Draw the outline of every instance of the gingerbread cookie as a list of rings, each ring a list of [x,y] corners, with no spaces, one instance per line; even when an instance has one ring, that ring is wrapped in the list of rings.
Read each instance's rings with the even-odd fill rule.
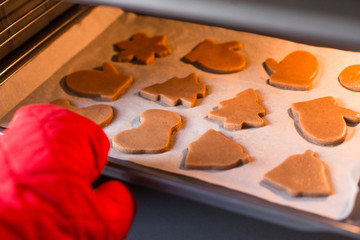
[[[197,75],[193,73],[188,76],[184,78],[175,77],[163,83],[159,84],[155,84],[151,86],[145,88],[140,91],[140,95],[148,99],[155,101],[159,100],[168,105],[173,106],[181,104],[187,107],[194,107],[196,102],[196,98],[201,98],[205,96],[206,88],[205,84],[199,82]]]
[[[249,156],[244,151],[241,145],[224,136],[224,135],[212,129],[210,129],[205,133],[197,140],[189,144],[188,151],[185,161],[185,168],[190,169],[213,169],[220,170],[229,169],[249,162]]]
[[[337,103],[333,97],[324,97],[308,101],[293,103],[291,109],[293,115],[295,119],[295,122],[305,138],[311,142],[322,145],[334,145],[342,143],[346,137],[347,129],[346,121],[352,123],[360,123],[360,113],[338,106]]]
[[[176,113],[164,110],[156,109],[152,109],[146,111],[141,114],[141,124],[139,127],[121,132],[115,136],[112,141],[113,147],[117,150],[124,153],[159,153],[167,151],[170,147],[170,138],[172,133],[180,128],[182,123],[180,115]]]
[[[325,165],[320,159],[316,158],[311,150],[307,150],[304,154],[293,155],[289,157],[281,164],[272,170],[265,174],[263,182],[288,194],[293,197],[298,197],[302,196],[311,197],[318,197],[329,196],[332,192],[332,185],[328,176]]]
[[[156,57],[163,57],[168,55],[171,53],[171,49],[165,44],[167,39],[165,35],[161,35],[150,37],[144,33],[137,33],[132,36],[129,40],[121,41],[115,44],[120,50],[118,60],[121,62],[128,62],[134,60],[144,64],[149,64],[153,62]]]
[[[360,91],[360,64],[356,65],[352,65],[344,69],[340,74],[338,78],[340,83],[346,88],[347,88],[354,91]]]
[[[104,127],[111,123],[112,119],[113,119],[114,113],[112,107],[108,105],[102,104],[98,104],[87,107],[78,107],[71,105],[69,101],[65,99],[57,99],[53,101],[52,100],[51,104],[63,107],[87,118],[93,121],[102,127]]]
[[[259,105],[257,96],[254,90],[251,88],[237,94],[235,98],[220,102],[220,108],[210,112],[207,116],[210,119],[222,122],[224,123],[224,128],[238,130],[242,129],[244,125],[250,127],[259,127],[264,126],[264,121],[261,117],[265,115],[265,110]]]
[[[246,66],[246,59],[240,52],[236,51],[242,49],[242,43],[239,41],[234,41],[223,43],[217,43],[212,40],[206,39],[197,46],[189,53],[184,57],[185,61],[190,63],[197,64],[202,68],[209,71],[216,73],[230,73],[237,72],[243,70]]]
[[[308,90],[312,88],[312,83],[318,72],[318,62],[315,56],[308,52],[304,51],[295,51],[286,56],[280,63],[271,58],[266,59],[265,65],[270,75],[269,84],[276,87],[288,89],[299,90]]]
[[[133,81],[133,77],[126,74],[118,73],[114,66],[109,62],[105,62],[102,67],[104,71],[96,70],[82,70],[72,73],[66,77],[65,82],[66,85],[69,90],[81,96],[88,97],[98,97],[104,100],[113,101],[120,97],[130,86]]]

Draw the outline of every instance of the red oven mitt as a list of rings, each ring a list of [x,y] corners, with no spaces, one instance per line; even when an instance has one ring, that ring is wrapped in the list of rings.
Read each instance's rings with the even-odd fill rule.
[[[0,137],[0,239],[121,239],[125,238],[130,228],[135,213],[134,200],[127,188],[118,181],[110,181],[101,185],[97,190],[93,190],[92,184],[99,176],[107,161],[107,156],[110,145],[108,139],[100,127],[91,121],[79,115],[59,107],[46,104],[42,105],[31,105],[20,109],[15,115],[7,130]]]

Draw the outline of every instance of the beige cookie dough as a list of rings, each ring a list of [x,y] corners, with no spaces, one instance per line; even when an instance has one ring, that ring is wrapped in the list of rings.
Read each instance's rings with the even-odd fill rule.
[[[181,104],[187,107],[194,107],[196,103],[197,98],[203,98],[206,93],[206,88],[205,84],[199,82],[197,75],[193,73],[184,78],[174,77],[163,83],[155,84],[145,88],[140,91],[140,95],[148,99],[155,101],[159,100],[164,103],[171,106],[175,106]]]
[[[276,62],[273,58],[269,58],[265,60],[265,65],[270,74],[269,84],[276,87],[288,89],[299,90],[308,90],[312,88],[312,83],[318,72],[318,61],[314,55],[306,51],[295,51],[286,56],[280,63]]]
[[[184,166],[188,169],[215,169],[220,170],[229,169],[249,162],[250,160],[248,154],[244,153],[242,146],[238,143],[226,137],[222,134],[212,129],[210,129],[202,135],[199,139],[194,142],[190,143],[188,149],[188,153],[186,157]]]
[[[182,124],[181,116],[178,114],[170,111],[157,109],[151,109],[147,110],[141,114],[141,124],[136,128],[123,131],[114,136],[112,143],[113,148],[121,152],[134,154],[139,153],[160,153],[169,150],[170,146],[170,142],[172,133],[179,129]]]
[[[265,174],[263,182],[279,190],[283,191],[290,196],[295,197],[299,197],[303,196],[310,197],[320,197],[329,196],[332,192],[332,185],[325,164],[318,158],[314,156],[314,152],[308,150],[303,154],[299,154],[290,156],[281,164]]]
[[[214,40],[206,39],[198,45],[189,53],[184,57],[184,61],[194,64],[198,65],[202,68],[211,72],[218,73],[231,73],[240,71],[246,68],[246,59],[238,50],[242,49],[242,43],[239,41],[234,41],[222,43],[216,43]]]
[[[329,96],[308,101],[293,103],[291,109],[293,115],[297,126],[303,135],[308,141],[321,145],[336,145],[342,143],[345,139],[347,132],[347,127],[346,122],[355,123],[360,123],[360,113],[354,111],[349,109],[338,106],[336,101],[333,97]]]
[[[51,104],[63,107],[74,112],[83,116],[93,121],[102,127],[104,127],[110,124],[113,119],[114,113],[113,109],[111,106],[103,104],[98,104],[87,107],[77,107],[72,105],[68,100],[64,99],[57,99],[53,101],[52,100]]]
[[[82,70],[74,72],[68,75],[65,80],[66,87],[72,92],[80,96],[87,97],[91,97],[100,98],[109,101],[113,101],[119,98],[131,85],[133,81],[133,77],[131,75],[119,73],[113,65],[113,64],[109,62],[105,62],[102,67],[103,71],[90,69],[86,70]]]
[[[338,79],[342,86],[344,86],[344,87],[354,91],[360,91],[360,64],[356,64],[358,65],[352,65],[347,67],[339,74]]]
[[[161,35],[150,37],[145,33],[136,33],[128,40],[121,41],[115,44],[119,48],[120,52],[118,58],[119,61],[122,62],[136,61],[147,65],[151,63],[155,60],[155,57],[163,57],[168,55],[171,53],[171,49],[166,45],[167,38],[165,35]]]
[[[258,98],[254,90],[251,88],[237,94],[235,98],[223,101],[219,103],[220,107],[216,110],[212,111],[206,116],[210,119],[224,123],[224,128],[238,130],[242,129],[244,126],[251,127],[259,127],[264,126],[265,122],[262,117],[265,115],[265,111],[262,106],[258,102]]]

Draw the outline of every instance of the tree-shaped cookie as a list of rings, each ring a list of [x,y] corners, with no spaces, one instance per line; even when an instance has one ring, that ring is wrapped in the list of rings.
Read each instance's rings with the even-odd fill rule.
[[[161,35],[150,37],[144,33],[135,34],[128,40],[121,41],[115,44],[120,50],[118,58],[119,62],[126,62],[134,60],[144,64],[149,64],[153,62],[156,57],[161,57],[169,55],[171,53],[171,49],[165,44],[167,39],[165,35]]]
[[[353,65],[349,66],[346,68],[340,73],[338,78],[340,83],[346,88],[347,88],[354,91],[360,91],[360,64],[355,64],[357,65]]]
[[[293,197],[307,196],[308,197],[318,197],[327,196],[332,193],[332,185],[326,170],[326,166],[321,160],[314,156],[314,152],[308,150],[303,154],[299,154],[288,157],[285,161],[275,168],[265,174],[263,182],[288,194]]]
[[[242,43],[239,41],[234,41],[222,43],[217,43],[212,40],[206,39],[197,46],[189,53],[184,57],[184,60],[190,63],[197,64],[202,68],[209,71],[216,73],[230,73],[237,72],[243,70],[246,66],[246,59],[240,52],[236,51],[242,49]]]
[[[342,143],[346,137],[347,129],[346,121],[352,123],[360,123],[360,113],[338,106],[334,98],[329,96],[308,101],[293,103],[291,109],[296,125],[306,139],[311,142],[322,145],[334,145]]]
[[[264,126],[264,121],[261,117],[265,115],[265,110],[259,105],[257,96],[254,90],[251,88],[237,94],[236,97],[231,99],[220,102],[220,106],[217,110],[212,111],[207,115],[209,119],[219,121],[224,123],[224,128],[238,130],[242,129],[244,125],[250,127],[259,127]]]
[[[105,62],[102,66],[103,70],[94,70],[90,69],[86,70],[81,70],[70,74],[66,77],[65,82],[68,89],[78,95],[86,97],[98,97],[104,100],[113,101],[120,97],[130,86],[133,81],[133,77],[130,75],[119,73],[113,65],[109,62]]]
[[[197,140],[189,144],[188,149],[188,153],[185,160],[185,168],[190,169],[215,169],[220,170],[232,168],[249,162],[249,158],[248,154],[244,153],[242,146],[239,144],[226,137],[222,134],[212,129],[210,129],[205,133]]]
[[[63,107],[74,112],[83,116],[90,119],[91,120],[102,127],[104,127],[111,123],[114,114],[111,106],[103,104],[98,104],[87,107],[78,107],[71,105],[71,104],[68,100],[64,99],[57,99],[53,101],[52,100],[51,104]]]
[[[206,88],[205,84],[199,82],[197,75],[193,73],[184,78],[174,77],[163,83],[157,84],[152,85],[141,90],[140,95],[148,99],[155,101],[159,100],[168,105],[173,106],[181,104],[187,107],[194,107],[197,98],[204,97],[206,92]]]
[[[312,83],[318,72],[318,62],[315,56],[308,52],[304,51],[295,51],[286,56],[280,63],[276,62],[273,58],[266,59],[265,66],[268,71],[270,75],[269,84],[276,87],[297,90],[308,90],[312,87]]]
[[[113,147],[117,150],[124,153],[159,153],[167,151],[170,147],[170,141],[171,135],[174,131],[179,129],[182,123],[180,115],[176,113],[169,111],[157,109],[152,109],[146,111],[141,114],[141,124],[136,128],[128,130],[121,132],[115,136],[112,141]]]

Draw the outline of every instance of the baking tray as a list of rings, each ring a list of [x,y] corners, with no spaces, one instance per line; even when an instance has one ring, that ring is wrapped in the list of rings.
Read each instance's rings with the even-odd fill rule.
[[[356,213],[356,209],[348,218],[342,221],[337,221],[300,211],[291,208],[278,205],[253,196],[214,185],[203,182],[192,178],[166,172],[146,167],[125,161],[121,161],[109,158],[109,163],[103,174],[113,177],[152,188],[181,196],[239,213],[299,230],[306,231],[331,232],[357,238],[360,239],[360,227],[359,218]],[[360,205],[358,200],[356,206]]]

